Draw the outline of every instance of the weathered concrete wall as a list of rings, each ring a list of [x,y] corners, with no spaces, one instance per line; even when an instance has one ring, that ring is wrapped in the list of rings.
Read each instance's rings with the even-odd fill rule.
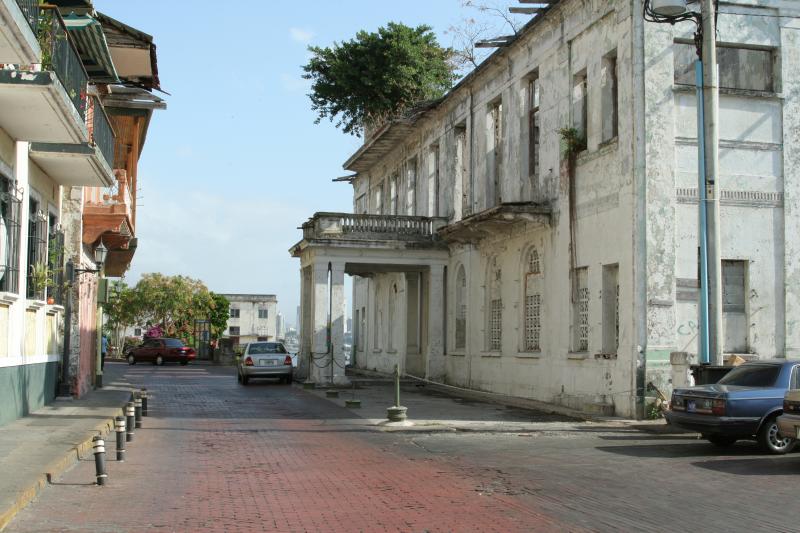
[[[29,364],[7,367],[0,367],[0,426],[26,415],[52,401],[55,396],[58,368],[58,362],[46,362],[48,363]]]

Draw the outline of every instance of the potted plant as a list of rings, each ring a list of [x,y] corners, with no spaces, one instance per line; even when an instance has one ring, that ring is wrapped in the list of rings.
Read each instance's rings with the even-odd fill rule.
[[[50,272],[47,265],[43,262],[40,262],[30,266],[31,271],[30,276],[34,291],[36,295],[43,295],[45,290],[50,284]]]

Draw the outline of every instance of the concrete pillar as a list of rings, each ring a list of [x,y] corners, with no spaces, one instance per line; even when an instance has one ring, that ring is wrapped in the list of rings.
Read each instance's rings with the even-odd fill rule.
[[[345,265],[341,262],[331,264],[331,291],[330,295],[331,299],[331,338],[334,362],[333,367],[333,384],[338,385],[344,385],[349,382],[345,375],[345,367],[346,361],[343,348],[344,342],[344,335],[346,320],[345,312],[344,271]]]
[[[444,342],[444,325],[445,321],[444,312],[444,265],[431,265],[429,273],[428,283],[427,342],[427,359],[426,378],[435,381],[442,381],[445,375]]]
[[[312,268],[312,311],[310,315],[313,321],[313,345],[310,370],[310,379],[316,383],[330,385],[346,384],[345,369],[345,359],[343,351],[343,343],[345,319],[344,314],[344,263],[316,262]],[[330,285],[329,282],[329,266],[330,268]]]
[[[307,266],[300,269],[301,281],[301,301],[299,317],[300,339],[300,355],[298,359],[298,378],[309,378],[309,363],[312,349],[313,327],[310,317],[312,312],[313,301],[312,294],[312,268]]]

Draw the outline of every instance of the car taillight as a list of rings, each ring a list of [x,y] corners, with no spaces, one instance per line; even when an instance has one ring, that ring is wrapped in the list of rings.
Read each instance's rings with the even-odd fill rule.
[[[292,360],[290,355],[285,356],[284,365],[292,365]]]
[[[685,410],[685,402],[683,397],[673,394],[671,404],[671,410]]]
[[[254,363],[251,357],[247,356],[245,360],[245,365],[248,366],[253,366],[254,364]]]
[[[717,399],[713,401],[712,408],[712,414],[719,416],[724,416],[726,411],[726,401],[723,399]]]

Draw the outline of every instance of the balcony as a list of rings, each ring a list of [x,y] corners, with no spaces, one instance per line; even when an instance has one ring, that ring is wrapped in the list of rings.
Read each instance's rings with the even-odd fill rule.
[[[41,51],[36,35],[39,22],[39,0],[0,0],[0,64],[31,64],[39,62]]]
[[[114,186],[106,188],[88,187],[84,189],[85,201],[83,215],[83,243],[94,244],[101,240],[109,250],[105,265],[105,271],[108,276],[115,277],[121,276],[127,269],[136,249],[136,241],[132,216],[133,198],[125,170],[115,170],[116,182]]]
[[[442,239],[449,243],[475,244],[488,237],[509,233],[521,226],[547,226],[551,224],[552,207],[548,204],[540,204],[529,202],[521,202],[519,203],[504,203],[468,216],[459,221],[442,228],[439,234]]]
[[[71,144],[81,144],[89,141],[88,129],[85,122],[87,75],[78,52],[68,34],[62,18],[55,8],[40,6],[38,15],[37,40],[41,49],[40,56],[32,63],[19,63],[15,69],[0,70],[0,108],[4,110],[0,115],[0,127],[15,139],[32,142]],[[20,4],[26,5],[31,2],[20,0]],[[8,0],[0,0],[5,5]]]
[[[334,241],[343,243],[348,242],[379,245],[392,242],[413,244],[419,246],[437,246],[439,242],[437,231],[446,224],[446,219],[425,217],[390,215],[378,215],[319,212],[302,225],[304,241]]]
[[[91,142],[75,144],[55,143],[31,143],[30,156],[54,181],[61,185],[97,187],[111,187],[116,183],[113,171],[115,134],[103,107],[96,97],[91,97],[86,115],[87,125]]]

